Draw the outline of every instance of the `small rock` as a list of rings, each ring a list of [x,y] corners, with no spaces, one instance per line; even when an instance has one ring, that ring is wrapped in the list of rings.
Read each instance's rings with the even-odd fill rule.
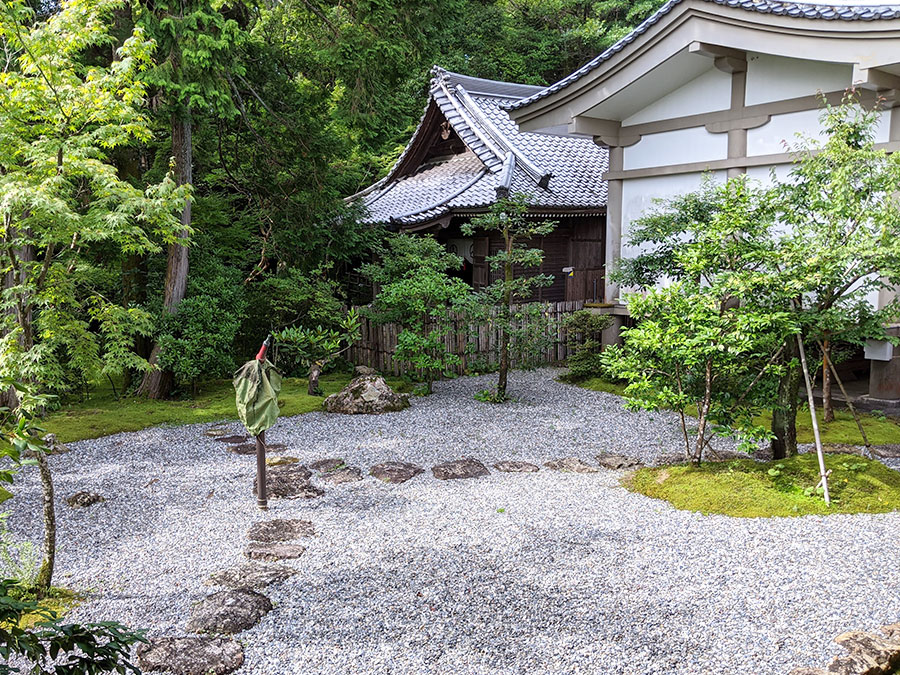
[[[213,437],[213,440],[220,442],[232,444],[240,444],[245,443],[250,440],[250,437],[246,435],[233,434],[231,435],[217,436]]]
[[[331,413],[354,414],[378,414],[400,411],[409,407],[409,396],[405,394],[399,394],[393,391],[381,376],[374,375],[356,377],[343,390],[326,398],[324,404],[326,410]]]
[[[889,444],[885,445],[872,446],[872,451],[877,457],[892,459],[900,459],[900,444]]]
[[[277,542],[288,541],[302,537],[312,537],[316,535],[313,525],[310,521],[302,520],[275,519],[273,520],[255,522],[250,528],[247,535],[250,540],[262,542]]]
[[[231,435],[231,432],[227,428],[220,426],[213,426],[205,431],[205,435],[212,438],[216,438],[224,436]]]
[[[140,644],[137,649],[138,666],[144,671],[165,671],[177,675],[227,675],[242,666],[244,659],[242,646],[235,640],[219,638],[199,637],[181,637],[177,638],[161,638],[153,639],[147,644]]]
[[[275,498],[313,498],[324,495],[324,490],[313,485],[308,481],[312,474],[306,467],[299,464],[289,464],[273,467],[267,471],[267,496]],[[254,477],[253,494],[257,494],[257,484],[256,477]]]
[[[639,461],[622,455],[607,453],[602,453],[595,456],[599,465],[604,468],[616,470],[622,470],[642,467],[644,465]]]
[[[186,626],[187,632],[206,633],[237,633],[252,627],[267,613],[272,610],[272,604],[266,596],[248,589],[234,589],[215,593],[193,605],[190,619]]]
[[[79,491],[68,497],[65,501],[70,507],[77,508],[85,508],[104,501],[106,499],[101,495],[85,491]]]
[[[327,472],[337,470],[345,465],[344,459],[340,458],[328,458],[315,461],[308,466],[313,470],[320,472]]]
[[[465,479],[479,477],[489,475],[488,469],[478,460],[474,458],[466,458],[464,459],[447,462],[432,467],[433,476],[440,480]]]
[[[229,446],[227,450],[236,454],[243,455],[256,455],[256,442],[250,442]],[[288,448],[285,444],[275,443],[270,444],[266,444],[266,453],[273,452],[279,452]]]
[[[355,367],[354,372],[356,376],[369,376],[378,375],[377,371],[373,368],[368,366],[363,365],[359,365]]]
[[[211,575],[206,582],[208,585],[223,586],[234,589],[241,588],[262,588],[273,583],[279,583],[296,574],[297,570],[284,565],[265,565],[257,563],[248,563],[217,572]]]
[[[279,466],[293,464],[297,463],[300,461],[298,458],[289,456],[274,456],[266,458],[266,465],[271,467],[272,466]]]
[[[322,475],[321,478],[324,482],[334,485],[360,481],[362,477],[360,468],[356,467],[348,467],[329,472]]]
[[[538,472],[540,468],[536,465],[528,462],[520,461],[500,461],[492,465],[497,470],[503,472],[521,473]]]
[[[64,444],[58,442],[56,434],[48,433],[42,439],[48,454],[62,454],[70,452],[70,449]]]
[[[276,562],[282,560],[299,558],[305,551],[305,547],[301,545],[281,542],[266,543],[262,542],[251,542],[248,546],[245,552],[246,556],[252,560],[258,560],[270,562]]]
[[[370,471],[370,475],[383,481],[388,483],[397,484],[404,483],[415,476],[424,472],[423,468],[413,464],[396,461],[388,461],[371,467]]]
[[[583,473],[591,473],[600,472],[599,468],[589,465],[580,459],[575,457],[566,457],[546,462],[545,466],[551,469],[564,472]]]

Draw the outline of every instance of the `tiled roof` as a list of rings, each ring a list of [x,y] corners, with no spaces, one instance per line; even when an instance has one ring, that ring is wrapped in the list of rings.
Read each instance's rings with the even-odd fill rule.
[[[386,177],[354,197],[362,200],[368,211],[367,221],[407,226],[430,221],[456,211],[483,208],[498,200],[498,189],[526,195],[531,207],[540,209],[575,210],[603,210],[606,204],[607,186],[601,175],[608,169],[607,150],[594,144],[592,140],[521,132],[502,107],[540,91],[540,87],[487,80],[460,75],[435,67],[432,72],[429,106],[410,142]],[[404,162],[418,143],[426,142],[424,125],[431,106],[435,106],[467,147],[464,153],[447,158],[437,158],[409,171]]]
[[[787,2],[780,0],[702,0],[714,4],[761,13],[808,19],[834,21],[863,21],[900,19],[900,5],[866,5]],[[561,80],[540,91],[505,106],[505,110],[516,110],[565,88],[595,69],[633,42],[684,0],[669,0],[663,6],[631,32],[586,64]]]

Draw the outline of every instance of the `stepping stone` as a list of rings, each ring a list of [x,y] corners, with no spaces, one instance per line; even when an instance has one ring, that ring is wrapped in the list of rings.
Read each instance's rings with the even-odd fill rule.
[[[393,484],[400,484],[405,482],[419,474],[424,472],[423,468],[413,464],[396,461],[388,461],[371,467],[369,474],[385,482]]]
[[[248,589],[234,589],[215,593],[193,605],[191,612],[191,617],[186,626],[187,632],[200,633],[224,633],[233,634],[249,629],[274,607],[266,596]]]
[[[345,461],[341,458],[328,458],[315,461],[308,466],[313,470],[319,472],[329,472],[334,471],[345,466]]]
[[[306,550],[304,546],[297,544],[278,542],[251,542],[248,546],[245,552],[248,558],[252,560],[259,560],[269,562],[276,562],[282,560],[299,558]]]
[[[489,475],[488,469],[478,460],[474,458],[467,458],[463,459],[447,462],[432,467],[432,472],[435,478],[442,480],[462,479],[473,478]]]
[[[256,443],[255,442],[242,443],[238,445],[233,445],[228,447],[227,450],[236,454],[243,455],[256,455]],[[287,449],[286,444],[276,443],[266,445],[266,453],[273,452],[282,451]]]
[[[299,464],[287,464],[289,465],[276,466],[267,471],[267,496],[275,498],[310,498],[321,497],[325,491],[313,485],[308,481],[312,474],[307,468]],[[256,477],[254,477],[253,494],[257,493]]]
[[[220,426],[216,426],[210,428],[205,431],[205,435],[208,437],[215,438],[232,434],[227,428]]]
[[[324,482],[334,485],[346,483],[355,482],[362,480],[361,469],[357,467],[348,467],[323,474],[321,478]]]
[[[271,584],[281,582],[297,573],[296,569],[283,565],[267,565],[256,563],[247,563],[214,573],[204,583],[214,586],[223,586],[234,589],[241,588],[259,589]]]
[[[277,466],[300,463],[298,458],[290,456],[277,456],[267,457],[265,461],[267,466]]]
[[[608,453],[602,453],[595,456],[599,465],[604,468],[615,470],[619,470],[637,468],[644,466],[641,462],[632,458],[623,455]]]
[[[304,520],[275,519],[266,521],[260,521],[253,524],[248,531],[248,537],[251,541],[268,542],[266,543],[288,541],[302,537],[311,537],[316,535],[312,522]]]
[[[563,472],[582,473],[591,473],[600,472],[599,468],[589,465],[580,459],[575,457],[567,457],[553,460],[546,462],[545,466],[551,469]]]
[[[85,491],[79,491],[70,496],[65,500],[68,505],[73,508],[86,508],[95,504],[105,501],[105,498],[101,495]]]
[[[219,442],[232,444],[245,443],[250,440],[250,437],[246,435],[233,435],[217,436],[212,439]]]
[[[900,444],[891,444],[887,445],[872,446],[872,451],[877,457],[886,458],[900,458]]]
[[[528,462],[520,461],[501,461],[494,464],[493,467],[497,470],[503,472],[522,473],[535,472],[539,471],[539,467],[536,465]]]
[[[204,637],[180,637],[178,638],[161,638],[153,639],[147,644],[140,644],[137,648],[138,665],[144,672],[164,671],[179,675],[227,675],[241,666],[244,660],[243,649],[240,643],[231,639]]]

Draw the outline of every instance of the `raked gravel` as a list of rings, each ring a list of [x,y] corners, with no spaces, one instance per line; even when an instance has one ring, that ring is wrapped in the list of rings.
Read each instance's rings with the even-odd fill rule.
[[[299,574],[263,590],[276,607],[255,627],[237,636],[246,648],[241,674],[336,673],[484,674],[489,673],[747,673],[786,673],[797,665],[825,665],[838,650],[831,638],[847,629],[871,629],[900,620],[900,513],[784,519],[738,519],[684,512],[619,487],[621,472],[502,474],[460,481],[435,481],[428,469],[439,462],[473,456],[489,465],[502,459],[536,462],[573,455],[590,462],[599,451],[620,452],[647,461],[678,448],[679,432],[675,415],[624,412],[619,398],[558,383],[553,370],[511,374],[511,391],[519,400],[500,406],[477,402],[471,394],[493,383],[493,376],[438,383],[432,396],[414,399],[410,410],[376,417],[312,414],[281,420],[267,435],[305,463],[336,456],[364,469],[389,459],[420,463],[426,472],[399,486],[373,480],[326,487],[322,499],[274,502],[268,517],[312,520],[318,535],[301,541],[308,551],[292,564]],[[251,495],[254,457],[235,455],[204,433],[209,424],[151,429],[72,444],[72,452],[51,458],[59,501],[60,541],[57,583],[88,592],[88,600],[69,615],[72,620],[115,619],[158,635],[183,635],[191,604],[214,590],[203,584],[210,573],[241,563],[249,525],[262,517]],[[20,482],[9,523],[14,533],[40,541],[38,480],[31,469]],[[101,493],[107,501],[85,509],[71,509],[62,499],[80,489]]]

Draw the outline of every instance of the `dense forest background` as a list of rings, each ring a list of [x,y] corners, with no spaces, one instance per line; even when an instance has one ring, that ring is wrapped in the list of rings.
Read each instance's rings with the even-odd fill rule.
[[[93,257],[73,270],[83,294],[94,294],[124,307],[140,307],[156,318],[153,326],[136,336],[134,350],[160,367],[152,380],[138,370],[125,371],[125,387],[155,397],[166,397],[204,378],[228,376],[271,329],[294,325],[328,325],[336,322],[359,289],[354,271],[371,256],[383,233],[361,225],[344,199],[381,177],[401,151],[422,114],[432,64],[468,75],[533,84],[551,84],[614,43],[661,4],[660,0],[432,0],[300,0],[220,3],[209,0],[136,0],[113,11],[114,35],[126,39],[137,26],[156,42],[152,65],[141,76],[149,86],[146,104],[153,128],[152,141],[117,149],[110,158],[124,178],[138,187],[156,184],[170,172],[177,182],[194,185],[190,208],[181,214],[187,245],[171,244],[156,254],[126,254],[116,247],[96,247]],[[60,393],[85,391],[84,368],[61,373],[51,388]],[[108,65],[117,44],[91,49],[84,59]],[[35,3],[35,22],[48,16],[47,3]]]

